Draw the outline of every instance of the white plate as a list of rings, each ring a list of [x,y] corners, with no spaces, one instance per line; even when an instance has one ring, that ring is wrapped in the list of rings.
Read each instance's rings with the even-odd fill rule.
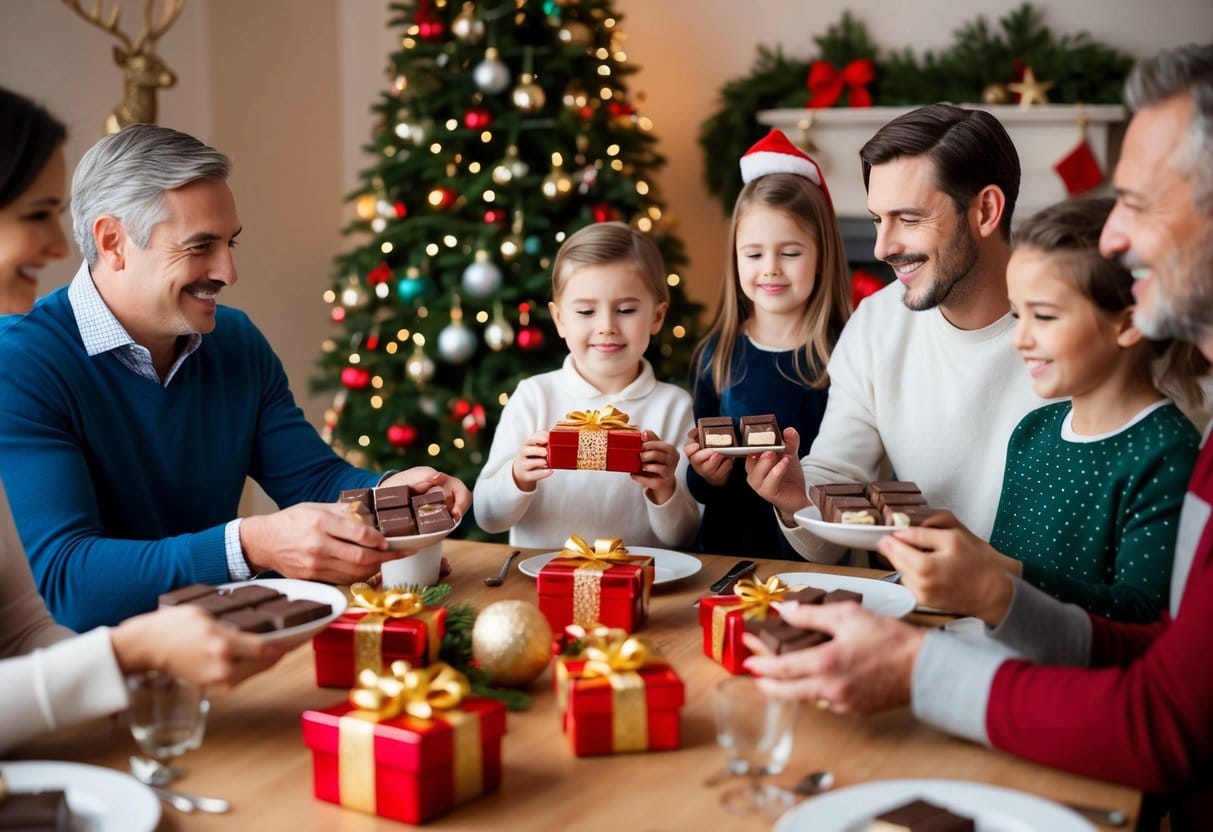
[[[813,572],[783,572],[775,576],[789,586],[807,586],[829,591],[840,589],[863,593],[862,606],[872,612],[900,619],[915,608],[915,598],[909,590],[900,585],[873,579]]]
[[[458,528],[463,518],[462,514],[451,529],[441,531],[409,536],[389,537],[387,539],[389,549],[395,551],[420,549],[445,538]]]
[[[347,606],[346,596],[336,587],[324,583],[295,579],[280,578],[282,579],[264,579],[223,584],[218,589],[232,589],[247,585],[263,586],[281,593],[290,600],[308,600],[329,604],[333,611],[327,616],[296,626],[270,632],[257,634],[264,640],[278,642],[286,642],[291,646],[302,642],[319,632],[344,612]]]
[[[664,549],[638,546],[627,546],[628,553],[637,555],[654,557],[654,584],[664,584],[683,579],[697,573],[702,567],[701,561],[694,556]],[[522,573],[534,578],[545,564],[557,556],[560,552],[550,552],[528,558],[519,563],[518,568]]]
[[[919,779],[880,781],[862,784],[815,797],[786,812],[775,825],[774,832],[862,832],[871,818],[912,800],[919,798],[974,819],[977,832],[1095,832],[1096,828],[1076,813],[1060,805],[1029,794],[986,784],[964,781]]]
[[[809,506],[795,513],[794,518],[798,524],[820,538],[845,547],[868,550],[874,550],[879,540],[888,534],[901,528],[893,526],[832,523],[822,520],[819,508],[815,506]]]
[[[708,449],[726,457],[742,457],[759,454],[769,451],[777,453],[783,453],[786,449],[786,444],[777,444],[779,445],[755,446],[735,446],[713,447]]]
[[[158,824],[161,813],[160,802],[150,789],[127,774],[111,769],[77,763],[50,761],[0,761],[0,769],[10,790],[16,792],[64,789],[72,815],[71,829],[75,832],[152,832]]]

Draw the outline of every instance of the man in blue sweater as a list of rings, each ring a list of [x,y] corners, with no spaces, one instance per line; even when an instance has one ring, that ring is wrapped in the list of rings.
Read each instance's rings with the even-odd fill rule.
[[[83,158],[74,176],[71,201],[75,238],[86,260],[69,286],[55,291],[0,335],[0,473],[40,591],[58,622],[78,630],[115,622],[155,607],[158,594],[194,582],[217,584],[271,570],[292,577],[343,583],[370,577],[383,561],[399,557],[379,532],[356,521],[335,503],[341,490],[376,485],[381,475],[350,466],[325,445],[293,400],[282,365],[259,330],[242,312],[217,305],[218,293],[237,279],[232,250],[241,229],[228,179],[230,159],[188,135],[151,125],[134,125],[97,143]],[[470,506],[470,491],[459,481],[426,467],[389,475],[383,483],[422,489],[441,486],[457,517]],[[272,514],[237,518],[245,477],[253,477],[282,510]]]

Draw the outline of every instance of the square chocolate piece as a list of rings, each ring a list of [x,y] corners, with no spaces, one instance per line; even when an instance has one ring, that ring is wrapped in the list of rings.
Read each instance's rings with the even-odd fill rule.
[[[948,810],[923,800],[918,799],[888,811],[874,818],[867,828],[867,832],[974,832],[975,824],[972,819],[954,814]]]
[[[411,509],[406,507],[394,509],[381,510],[378,515],[378,527],[385,536],[392,537],[411,536],[417,534],[417,525]]]
[[[379,487],[374,489],[374,506],[377,513],[385,509],[408,507],[412,496],[409,486],[395,486],[391,487]]]
[[[806,587],[797,591],[786,593],[784,601],[793,601],[802,604],[821,604],[826,595],[826,591],[813,587]]]
[[[918,526],[923,525],[924,521],[935,513],[934,509],[927,505],[917,504],[915,505],[904,505],[886,506],[883,511],[883,517],[885,525],[901,527]]]
[[[195,583],[160,595],[158,602],[160,607],[174,606],[188,602],[194,599],[218,593],[216,588],[207,584]]]
[[[872,502],[877,509],[894,506],[915,505],[926,505],[926,498],[919,492],[877,492]]]
[[[853,508],[836,508],[830,519],[830,522],[851,525],[879,525],[882,519],[880,514],[873,506]]]
[[[698,420],[698,425],[700,444],[705,448],[729,447],[737,445],[732,417],[724,416],[718,417],[703,417]]]
[[[186,602],[191,605],[198,606],[217,617],[229,612],[253,606],[253,602],[230,595],[215,593],[215,594],[198,597]]]
[[[830,639],[828,635],[818,631],[801,629],[776,618],[768,618],[758,633],[758,637],[771,652],[777,655],[818,645]]]
[[[65,832],[72,827],[72,818],[65,791],[60,790],[49,790],[37,792],[9,792],[6,798],[0,800],[0,830],[28,830],[28,832]]]
[[[227,613],[218,617],[219,622],[244,632],[255,633],[262,633],[274,631],[274,620],[272,616],[257,609],[247,608]]]
[[[424,494],[412,498],[412,507],[416,519],[418,534],[424,534],[446,531],[454,527],[454,521],[447,507],[445,493],[439,488],[432,488]]]
[[[866,498],[860,497],[841,496],[827,495],[822,509],[824,521],[835,523],[843,522],[840,518],[845,513],[853,514],[867,510],[874,510],[874,508]]]
[[[331,605],[304,599],[292,600],[284,598],[265,603],[256,609],[270,617],[274,624],[274,629],[283,629],[312,621],[331,614],[332,610]]]
[[[843,589],[836,589],[826,594],[823,600],[824,604],[852,601],[858,603],[862,603],[863,595],[860,593]]]
[[[366,525],[374,526],[374,516],[373,493],[371,489],[344,490],[340,494],[339,502],[346,505],[348,511],[351,516]]]
[[[780,444],[781,433],[773,414],[742,416],[739,421],[742,438],[742,444],[746,446],[768,446]]]
[[[250,584],[229,590],[224,593],[230,597],[238,599],[254,606],[281,597],[281,593],[268,587],[254,584]]]
[[[876,492],[893,493],[920,492],[921,490],[915,482],[910,481],[892,480],[886,481],[876,481],[869,484],[868,489],[869,495]]]
[[[818,507],[824,519],[825,514],[824,505],[830,496],[840,496],[863,497],[865,492],[863,486],[857,483],[826,483],[812,485],[809,490],[809,496],[813,504]]]

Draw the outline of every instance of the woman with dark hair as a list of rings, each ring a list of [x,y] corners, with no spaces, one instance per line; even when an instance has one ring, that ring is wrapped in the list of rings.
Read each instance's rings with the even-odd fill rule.
[[[44,731],[125,708],[128,700],[123,674],[155,669],[200,685],[225,688],[274,663],[282,649],[251,634],[236,632],[198,608],[172,607],[128,619],[113,627],[99,627],[79,635],[55,623],[38,593],[3,490],[0,486],[0,713],[23,717],[0,720],[0,753]],[[37,271],[50,261],[66,257],[69,251],[58,217],[65,205],[64,126],[44,109],[24,98],[0,87],[0,313],[25,313],[34,305]]]
[[[65,205],[66,167],[63,146],[66,136],[65,126],[40,105],[0,87],[0,314],[27,312],[34,304],[39,272],[51,261],[62,259],[70,252],[59,217]]]

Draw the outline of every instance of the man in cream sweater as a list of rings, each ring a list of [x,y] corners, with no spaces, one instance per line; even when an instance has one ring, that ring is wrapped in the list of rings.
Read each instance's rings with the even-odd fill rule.
[[[974,532],[985,539],[991,531],[1001,488],[1006,446],[1013,428],[1030,409],[1040,405],[1011,341],[1014,328],[1005,283],[1012,215],[1020,180],[1019,158],[1004,128],[991,114],[937,103],[909,112],[884,125],[860,152],[869,208],[878,232],[874,255],[894,268],[898,281],[864,301],[845,327],[828,365],[831,382],[827,411],[810,453],[800,460],[798,435],[785,429],[786,452],[747,460],[748,483],[776,508],[789,541],[808,560],[836,563],[846,552],[795,526],[792,515],[809,504],[807,485],[826,482],[865,482],[896,477],[917,482],[931,505],[949,508]]]

